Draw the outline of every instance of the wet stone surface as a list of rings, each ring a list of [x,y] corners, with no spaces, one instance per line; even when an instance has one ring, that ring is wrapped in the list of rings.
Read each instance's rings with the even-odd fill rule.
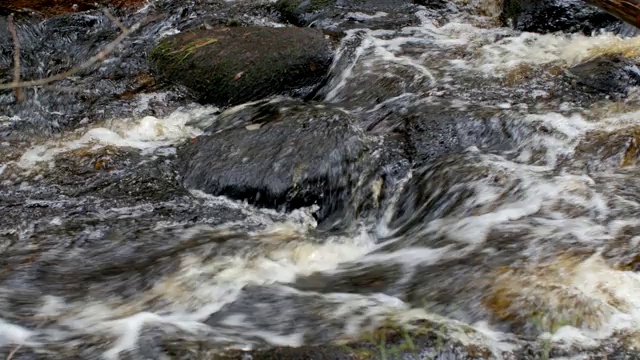
[[[625,96],[629,88],[640,85],[640,70],[635,62],[620,55],[614,55],[610,56],[601,56],[574,66],[569,69],[569,75],[575,77],[575,81],[585,92],[602,93],[614,96]]]
[[[175,108],[192,101],[192,97],[179,88],[155,83],[146,57],[160,39],[173,31],[203,26],[223,25],[233,21],[246,25],[250,20],[262,25],[277,18],[272,15],[273,10],[261,2],[245,1],[230,3],[221,0],[206,3],[197,1],[181,2],[163,1],[155,2],[144,12],[113,9],[112,14],[127,27],[140,21],[144,22],[140,30],[125,38],[106,61],[82,71],[77,75],[35,90],[25,88],[25,102],[17,103],[11,91],[0,90],[0,108],[3,114],[11,119],[0,130],[4,137],[24,139],[34,135],[47,135],[75,127],[83,120],[93,122],[125,116],[166,115]],[[17,28],[21,49],[21,79],[28,80],[40,79],[69,70],[101,51],[120,34],[120,29],[102,11],[93,10],[88,12],[69,13],[45,19],[29,17],[18,22]],[[13,41],[3,23],[0,30],[5,36],[0,36],[0,81],[8,82],[12,73]]]
[[[293,102],[273,108],[269,104],[258,106],[254,111],[254,116],[243,123],[218,131],[214,128],[207,130],[213,134],[199,137],[179,150],[182,177],[185,185],[215,195],[225,195],[238,200],[247,200],[251,203],[276,209],[283,208],[290,210],[305,206],[320,205],[318,216],[322,220],[349,202],[354,186],[359,180],[353,176],[367,170],[369,153],[369,142],[350,116],[340,109],[317,105]],[[233,124],[239,121],[228,120]]]
[[[594,6],[588,5],[576,0],[505,0],[503,4],[503,10],[501,18],[505,25],[509,25],[518,30],[531,32],[550,33],[559,31],[570,32],[581,32],[589,35],[593,32],[603,29],[615,29],[621,25],[621,21]]]
[[[499,26],[500,3],[466,1],[157,1],[135,11],[110,8],[127,27],[149,15],[151,21],[125,40],[105,62],[48,87],[28,88],[25,102],[18,104],[10,90],[0,94],[0,359],[447,359],[636,358],[637,333],[640,189],[637,164],[638,146],[637,39],[581,35],[601,26],[597,12],[578,1],[552,1],[517,14],[516,29]],[[119,34],[119,28],[99,8],[56,16],[23,14],[17,20],[25,80],[62,72],[95,54]],[[190,74],[191,64],[174,72],[172,82],[160,75],[149,55],[163,40],[189,37],[172,51],[208,47],[199,61],[212,67]],[[0,82],[11,81],[13,47],[4,21],[0,19]],[[233,96],[219,82],[199,90],[190,82],[212,80],[218,74],[228,81],[244,81]],[[304,73],[277,72],[261,63],[284,60],[304,65]],[[218,54],[236,67],[221,76]],[[219,107],[197,104],[209,95]],[[226,32],[235,34],[222,46],[218,43]],[[321,56],[314,71],[307,60]],[[293,47],[297,58],[279,52]],[[262,61],[243,53],[262,52]],[[558,9],[576,10],[563,15]]]
[[[274,7],[279,10],[285,20],[297,26],[311,26],[335,30],[346,30],[356,28],[383,29],[394,29],[417,24],[418,19],[414,15],[416,7],[411,0],[390,0],[386,1],[372,0],[336,0],[314,0],[310,1],[292,0],[278,0]]]

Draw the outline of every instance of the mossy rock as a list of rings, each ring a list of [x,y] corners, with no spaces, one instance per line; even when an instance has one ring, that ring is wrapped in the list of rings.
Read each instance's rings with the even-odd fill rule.
[[[325,77],[333,58],[333,54],[322,33],[314,29],[304,28],[230,27],[221,27],[209,30],[190,30],[167,38],[151,51],[151,58],[158,72],[168,81],[183,85],[193,91],[202,103],[212,103],[222,107],[261,99],[273,95],[291,95],[304,96],[310,94]]]
[[[249,358],[255,360],[371,360],[428,359],[453,359],[466,360],[495,359],[489,347],[471,342],[465,343],[455,339],[456,335],[460,333],[461,327],[449,325],[428,320],[415,320],[405,326],[389,321],[344,341],[329,343],[318,343],[294,347],[283,346],[269,347],[262,347],[249,351],[233,350],[218,353],[211,357],[205,349],[198,358],[211,358],[218,360],[239,360]],[[183,347],[170,354],[176,357],[182,357]],[[169,344],[168,348],[179,348],[178,344]],[[470,328],[466,330],[472,335],[474,331]]]

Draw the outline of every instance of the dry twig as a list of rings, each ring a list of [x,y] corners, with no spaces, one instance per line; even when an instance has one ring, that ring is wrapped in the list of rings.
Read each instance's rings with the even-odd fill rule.
[[[22,344],[16,346],[8,355],[6,359],[7,360],[11,360],[17,351],[18,351],[22,348]]]
[[[107,17],[108,18],[121,29],[122,32],[124,32],[128,31],[127,27],[120,21],[108,11],[109,10],[105,8],[104,7],[103,12]]]
[[[0,84],[0,90],[5,89],[20,89],[30,87],[34,87],[46,85],[56,81],[59,81],[74,75],[100,62],[104,61],[109,54],[113,52],[120,43],[128,36],[139,29],[144,24],[153,19],[146,18],[128,28],[116,19],[117,23],[116,24],[122,29],[122,33],[115,39],[95,55],[84,62],[74,67],[67,71],[41,79],[21,82],[16,80],[15,77],[13,82],[4,84]],[[104,12],[113,21],[114,17],[105,8]]]
[[[8,354],[5,360],[12,360],[13,356],[23,347],[23,344],[19,344]],[[44,325],[47,319],[45,318],[35,327],[35,331],[36,330],[40,328]]]
[[[14,56],[13,58],[14,62],[13,83],[20,83],[20,44],[13,19],[13,13],[7,18],[7,23],[8,29],[12,35],[14,47]],[[14,94],[17,102],[20,103],[24,100],[24,94],[22,88],[16,87],[18,88],[14,88]]]

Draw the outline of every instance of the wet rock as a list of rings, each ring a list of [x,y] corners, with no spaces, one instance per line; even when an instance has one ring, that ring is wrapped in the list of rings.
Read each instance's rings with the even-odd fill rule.
[[[570,158],[564,159],[563,164],[567,166],[578,168],[583,168],[589,171],[599,171],[614,170],[626,167],[637,166],[639,162],[640,152],[640,128],[636,127],[632,127],[611,132],[603,131],[596,131],[588,132],[583,139],[576,147],[574,153]]]
[[[391,63],[387,61],[359,61],[353,68],[352,72],[359,75],[350,78],[343,86],[335,84],[341,80],[340,71],[344,70],[337,67],[332,70],[332,76],[326,88],[332,90],[325,94],[321,89],[320,94],[325,96],[326,100],[335,103],[340,103],[351,108],[364,109],[370,110],[377,105],[398,97],[419,94],[423,94],[433,87],[434,81],[428,76],[411,66]]]
[[[453,153],[460,153],[473,146],[484,150],[501,151],[513,148],[521,138],[532,130],[519,126],[519,122],[507,113],[483,108],[461,110],[435,106],[424,106],[408,110],[408,114],[403,117],[403,129],[407,142],[409,155],[416,162],[420,164],[432,162],[441,156]]]
[[[121,9],[136,10],[144,5],[146,1],[140,0],[81,0],[69,1],[47,0],[5,0],[0,6],[0,16],[6,16],[12,13],[17,13],[21,15],[41,15],[46,17],[58,15],[71,12],[78,12],[96,9],[102,7],[115,7]]]
[[[459,328],[434,321],[424,320],[419,320],[403,326],[392,321],[374,326],[369,331],[364,331],[357,336],[350,336],[347,341],[340,344],[331,343],[315,345],[306,345],[298,347],[279,347],[261,348],[251,351],[232,350],[221,354],[221,359],[229,360],[234,359],[245,359],[249,356],[253,359],[267,360],[272,359],[328,360],[385,359],[393,360],[408,359],[414,360],[423,359],[461,360],[472,359],[490,359],[492,354],[486,346],[469,343],[464,344],[455,339],[456,335],[464,332],[473,333],[472,328]]]
[[[113,198],[122,198],[146,201],[152,200],[159,201],[182,195],[186,193],[177,180],[177,175],[171,163],[163,158],[150,158],[142,156],[137,149],[122,147],[118,148],[109,146],[93,150],[83,148],[60,154],[55,160],[59,165],[54,171],[53,177],[47,179],[59,185],[68,185],[67,189],[61,192],[68,196],[101,196]]]
[[[489,278],[493,278],[482,304],[488,308],[494,318],[509,323],[511,331],[527,335],[536,335],[546,331],[553,333],[561,327],[566,325],[593,330],[601,328],[616,311],[624,311],[629,305],[612,290],[612,286],[602,282],[597,286],[602,296],[584,292],[580,288],[581,274],[586,268],[599,266],[598,262],[590,258],[593,252],[577,253],[566,252],[549,261],[538,264],[524,264],[524,266],[497,268]]]
[[[298,26],[313,26],[323,28],[344,30],[354,28],[386,29],[412,25],[416,23],[417,19],[414,14],[415,8],[411,0],[313,0],[309,1],[297,0],[279,0],[275,6],[282,14],[286,21]]]
[[[165,20],[179,31],[183,31],[196,28],[204,29],[216,26],[267,26],[277,24],[281,19],[281,15],[275,8],[270,0],[236,0],[232,1],[220,0],[210,0],[206,1],[192,0],[179,1],[171,0],[158,0],[149,4],[155,13],[166,15]]]
[[[192,1],[157,0],[137,12],[121,7],[109,7],[113,16],[128,27],[144,19],[150,20],[129,36],[102,62],[72,76],[44,87],[25,89],[26,100],[18,104],[10,90],[0,90],[0,111],[7,119],[0,118],[0,135],[19,140],[31,140],[34,135],[50,135],[75,126],[81,122],[90,124],[100,120],[126,117],[163,116],[194,99],[184,87],[155,81],[150,70],[148,54],[162,36],[170,32],[198,27],[202,28],[234,22],[240,25],[269,25],[279,21],[279,16],[268,1],[237,0],[232,2],[222,0]],[[64,72],[94,56],[121,33],[119,27],[100,10],[91,10],[65,13],[51,18],[26,14],[15,22],[21,45],[21,67],[23,80],[35,80]],[[4,22],[0,16],[0,82],[11,82],[13,60],[13,42]]]
[[[573,66],[568,69],[569,76],[572,82],[579,86],[580,90],[591,93],[615,96],[625,96],[631,86],[636,86],[640,85],[640,70],[635,62],[620,55],[602,55],[595,58]]]
[[[448,3],[446,0],[413,0],[414,3],[418,5],[426,6],[428,8],[443,8],[447,7]]]
[[[504,25],[513,27],[518,30],[530,32],[546,33],[559,32],[581,32],[587,35],[598,29],[620,27],[621,21],[605,12],[580,0],[504,0],[501,17]]]
[[[161,29],[152,23],[126,38],[106,61],[45,87],[25,89],[25,101],[18,104],[11,91],[0,90],[0,111],[11,119],[0,130],[0,134],[19,139],[32,137],[36,135],[48,135],[77,125],[82,121],[89,123],[107,118],[144,115],[161,116],[172,107],[184,102],[186,94],[175,87],[159,102],[150,97],[141,101],[140,93],[157,91],[154,81],[148,77],[149,70],[145,55],[154,43],[140,40]],[[67,71],[85,61],[96,54],[119,35],[120,29],[101,11],[62,14],[39,22],[37,18],[30,18],[18,23],[17,29],[21,44],[21,57],[22,79],[27,80],[40,79]],[[10,82],[13,48],[10,37],[0,37],[0,82]],[[129,27],[145,14],[134,13],[127,17],[114,11],[114,15]]]
[[[401,282],[406,271],[398,264],[382,265],[378,263],[372,264],[349,264],[332,273],[315,273],[308,276],[302,276],[298,278],[293,286],[297,289],[303,291],[309,291],[321,293],[325,292],[356,293],[368,294],[369,293],[382,293],[394,296],[398,296],[397,289],[394,288],[397,283]]]
[[[253,27],[226,27],[209,30],[190,30],[167,38],[153,50],[151,57],[160,73],[170,81],[183,85],[195,92],[200,101],[223,106],[239,104],[277,94],[285,94],[303,96],[310,94],[326,74],[332,60],[332,53],[321,32],[313,29]]]
[[[201,136],[178,150],[184,183],[188,187],[202,190],[210,194],[223,195],[266,207],[291,209],[318,204],[321,208],[318,217],[323,218],[337,208],[343,207],[348,203],[367,156],[367,142],[351,117],[340,109],[294,102],[285,102],[277,106],[254,106],[255,115],[244,125],[224,129],[210,135]],[[209,131],[216,130],[215,124]]]

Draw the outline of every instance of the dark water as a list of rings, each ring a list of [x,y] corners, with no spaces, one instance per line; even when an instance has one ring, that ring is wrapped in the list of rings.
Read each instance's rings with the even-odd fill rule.
[[[0,93],[0,250],[0,354],[18,359],[55,358],[208,358],[226,348],[242,349],[325,344],[356,338],[383,323],[406,324],[419,347],[416,358],[530,358],[554,357],[598,358],[599,354],[631,354],[640,318],[640,278],[637,274],[640,194],[637,178],[638,98],[633,88],[625,99],[575,88],[564,76],[567,69],[594,54],[637,51],[637,38],[621,39],[609,34],[595,36],[521,33],[496,26],[495,11],[489,3],[457,3],[440,10],[415,9],[415,25],[383,30],[360,29],[351,23],[338,46],[331,77],[316,101],[340,108],[356,120],[386,176],[356,186],[374,189],[376,208],[351,219],[339,231],[316,221],[314,206],[286,213],[260,208],[183,187],[178,176],[176,148],[226,116],[242,116],[243,107],[229,110],[197,105],[183,89],[146,87],[144,79],[149,70],[144,54],[159,37],[197,25],[216,25],[233,16],[242,23],[281,26],[279,17],[267,6],[185,3],[157,2],[135,14],[119,14],[129,26],[151,13],[159,16],[125,41],[108,61],[96,68],[45,88],[26,89],[27,102],[16,104],[10,92]],[[20,22],[18,28],[23,48],[23,79],[47,77],[87,58],[117,36],[118,28],[100,12],[69,15],[36,23]],[[0,81],[10,81],[11,37],[0,36]],[[426,327],[438,330],[444,345],[418,335]],[[270,106],[286,106],[288,99],[275,99]],[[353,13],[351,19],[365,19],[365,15]]]

